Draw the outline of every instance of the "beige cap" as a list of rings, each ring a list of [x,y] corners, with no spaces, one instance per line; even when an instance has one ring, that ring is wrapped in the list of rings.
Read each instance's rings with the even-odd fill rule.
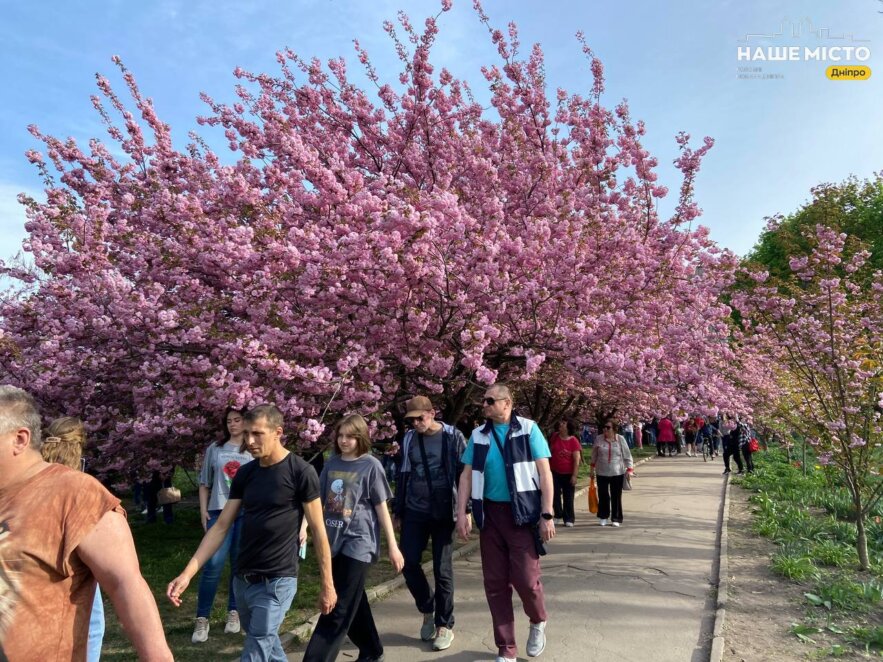
[[[422,416],[423,413],[434,410],[434,408],[429,398],[422,396],[417,396],[405,402],[405,407],[406,411],[405,418],[414,418]]]

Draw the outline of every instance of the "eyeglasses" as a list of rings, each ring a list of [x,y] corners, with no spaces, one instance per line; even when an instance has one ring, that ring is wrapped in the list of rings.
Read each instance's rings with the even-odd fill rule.
[[[490,406],[494,405],[497,401],[505,400],[508,398],[498,398],[486,397],[488,398],[484,398],[483,403],[485,405]]]
[[[413,427],[416,422],[426,422],[426,414],[422,414],[424,415],[413,417],[407,417],[403,419],[405,424],[410,427]],[[429,417],[432,418],[432,416]]]

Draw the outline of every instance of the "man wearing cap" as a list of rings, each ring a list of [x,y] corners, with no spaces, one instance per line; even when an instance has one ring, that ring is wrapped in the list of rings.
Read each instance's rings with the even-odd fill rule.
[[[420,636],[425,641],[433,641],[433,650],[446,650],[454,639],[452,541],[458,509],[457,486],[463,466],[459,460],[466,447],[464,435],[454,426],[435,420],[436,411],[428,397],[418,396],[407,401],[405,421],[410,429],[405,435],[401,449],[401,464],[396,483],[397,487],[393,523],[401,528],[400,545],[405,561],[403,572],[407,585],[423,618]],[[434,594],[421,567],[421,559],[430,537],[432,541],[433,568],[435,588]]]
[[[497,662],[516,662],[517,655],[512,589],[517,591],[530,622],[526,651],[529,658],[542,654],[546,644],[546,612],[539,557],[546,553],[543,544],[555,536],[552,508],[553,480],[549,463],[550,449],[536,422],[514,414],[511,390],[503,384],[496,384],[487,389],[483,401],[486,423],[473,431],[462,459],[464,466],[459,488],[462,495],[456,527],[461,538],[467,540],[472,526],[465,509],[467,495],[471,496],[472,513],[480,533],[482,568],[486,597],[491,612],[495,643],[498,649]]]

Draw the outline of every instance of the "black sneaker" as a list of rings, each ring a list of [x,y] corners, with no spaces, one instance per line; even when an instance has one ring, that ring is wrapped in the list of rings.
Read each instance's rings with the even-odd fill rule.
[[[731,473],[730,470],[724,470],[726,471],[722,472],[722,475],[725,475]]]
[[[384,654],[382,654],[378,657],[365,657],[361,656],[357,658],[355,662],[384,662],[385,658]]]

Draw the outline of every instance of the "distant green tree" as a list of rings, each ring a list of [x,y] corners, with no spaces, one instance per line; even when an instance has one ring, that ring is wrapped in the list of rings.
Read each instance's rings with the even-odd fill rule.
[[[752,266],[764,269],[773,277],[787,279],[793,276],[788,262],[790,258],[809,254],[812,248],[806,238],[806,232],[820,225],[845,233],[854,241],[858,240],[872,253],[867,264],[873,269],[883,269],[883,173],[877,173],[872,179],[861,180],[853,176],[839,184],[822,184],[812,189],[812,200],[791,215],[772,217],[768,226],[761,234],[751,253],[745,259],[745,266]]]

